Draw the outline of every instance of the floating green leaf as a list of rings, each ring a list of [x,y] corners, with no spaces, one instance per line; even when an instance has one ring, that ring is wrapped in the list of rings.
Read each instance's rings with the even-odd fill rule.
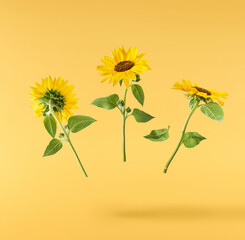
[[[135,108],[132,113],[132,114],[137,122],[147,122],[151,120],[153,117],[154,119],[154,117],[136,108]]]
[[[93,101],[92,104],[98,107],[103,108],[108,110],[115,109],[113,108],[117,107],[117,103],[119,99],[119,96],[117,94],[114,94],[110,95],[106,97],[99,98]]]
[[[157,130],[152,130],[149,135],[144,136],[145,138],[150,140],[154,142],[159,142],[167,140],[169,137],[169,126],[168,129],[165,128]]]
[[[44,118],[44,125],[49,134],[54,138],[56,134],[56,131],[57,127],[56,122],[53,116],[51,114],[49,115],[48,116]]]
[[[143,106],[144,102],[144,92],[141,86],[137,84],[133,84],[131,87],[132,92],[134,96],[141,105]]]
[[[224,117],[224,113],[222,108],[221,108],[219,104],[212,102],[210,102],[206,104],[201,107],[201,109],[202,113],[203,113],[210,118],[217,121],[223,121]]]
[[[73,116],[68,119],[68,126],[71,132],[75,133],[85,128],[91,124],[96,121],[96,120],[88,116],[78,115],[74,116]]]
[[[188,148],[192,148],[199,144],[202,140],[207,139],[199,134],[200,133],[194,132],[187,132],[186,134],[185,132],[183,139],[182,138],[182,143]]]
[[[54,138],[54,139],[51,140],[44,153],[43,157],[52,155],[58,152],[62,147],[62,142],[59,140]]]

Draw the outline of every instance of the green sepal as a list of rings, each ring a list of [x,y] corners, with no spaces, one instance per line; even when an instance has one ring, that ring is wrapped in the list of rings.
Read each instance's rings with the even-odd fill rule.
[[[139,82],[141,79],[139,74],[138,74],[136,74],[136,80],[134,81]]]
[[[131,87],[132,92],[137,101],[143,106],[144,102],[144,92],[141,86],[137,84],[133,84]]]
[[[189,101],[189,108],[192,110],[194,106],[198,103],[199,105],[200,99],[201,98],[191,97]]]
[[[52,155],[58,152],[62,147],[62,142],[59,140],[55,138],[51,140],[46,149],[44,153],[43,157]]]
[[[144,136],[144,138],[148,139],[154,142],[159,142],[167,140],[169,137],[169,128],[171,127],[166,128],[168,129],[165,128],[157,130],[152,130],[149,135]]]
[[[69,136],[70,132],[70,128],[69,128],[68,124],[64,126],[64,129],[67,135]]]
[[[122,86],[123,79],[122,78],[119,82],[119,85]]]
[[[117,94],[113,94],[111,95],[110,95],[106,97],[99,98],[93,101],[92,104],[98,107],[103,108],[109,110],[113,109],[119,105],[117,104],[119,99],[119,96]]]
[[[44,105],[48,105],[49,104],[49,100],[43,97],[38,98],[36,99],[40,101],[40,103],[42,103]]]
[[[223,121],[224,117],[224,113],[222,108],[221,108],[219,104],[212,102],[210,102],[206,104],[200,107],[202,108],[200,109],[202,113],[203,113],[210,118],[217,121]]]
[[[135,108],[132,113],[132,114],[137,122],[142,122],[144,123],[150,121],[153,117],[154,119],[154,117],[148,114],[143,111],[139,110],[140,109]]]
[[[54,138],[56,134],[57,127],[56,122],[53,116],[51,114],[47,116],[44,119],[44,125],[49,134]]]
[[[91,124],[96,121],[96,120],[88,116],[78,115],[74,116],[73,116],[68,119],[68,126],[71,132],[76,133],[85,128]]]
[[[202,140],[207,139],[199,134],[200,133],[194,132],[187,132],[186,134],[185,132],[183,139],[182,138],[182,143],[188,148],[192,148],[199,144]]]

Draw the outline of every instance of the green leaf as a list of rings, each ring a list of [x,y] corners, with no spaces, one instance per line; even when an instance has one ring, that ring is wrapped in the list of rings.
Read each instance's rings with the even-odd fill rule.
[[[200,133],[194,132],[187,132],[186,134],[185,132],[183,139],[182,138],[182,143],[188,148],[192,148],[199,144],[202,140],[207,139],[199,134]]]
[[[56,131],[57,127],[56,122],[53,116],[50,113],[50,115],[44,118],[44,125],[49,134],[54,138],[56,134]]]
[[[217,121],[223,121],[224,117],[224,113],[222,108],[221,108],[219,104],[212,102],[210,102],[206,104],[201,107],[201,109],[202,113],[203,113],[210,118]]]
[[[111,95],[110,95],[106,97],[99,98],[93,101],[92,104],[98,107],[99,107],[109,110],[113,109],[118,106],[117,103],[119,99],[119,96],[117,94],[113,94]]]
[[[62,142],[59,140],[54,138],[54,139],[51,140],[44,153],[43,157],[52,155],[58,152],[62,147]]]
[[[68,119],[68,126],[71,131],[71,132],[75,133],[85,128],[91,124],[96,121],[96,120],[88,116],[78,115],[74,116],[73,116]]]
[[[137,122],[147,122],[151,120],[153,117],[154,119],[154,117],[136,108],[135,108],[132,113],[132,114]]]
[[[152,130],[149,135],[144,136],[145,138],[150,140],[154,142],[159,142],[167,140],[169,137],[169,126],[168,129],[165,128],[157,130]]]
[[[144,94],[143,90],[141,86],[137,84],[133,84],[131,87],[132,92],[134,96],[141,105],[143,106],[144,102]]]

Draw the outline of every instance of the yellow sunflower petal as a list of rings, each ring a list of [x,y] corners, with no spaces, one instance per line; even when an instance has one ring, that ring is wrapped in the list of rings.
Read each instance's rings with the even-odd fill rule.
[[[125,85],[128,90],[129,87],[129,79],[124,78],[123,80]]]
[[[105,82],[107,80],[112,76],[110,75],[109,75],[105,77],[101,80],[101,83]]]
[[[132,69],[132,71],[139,74],[143,73],[142,69],[140,67],[134,66]]]
[[[117,50],[115,48],[113,52],[112,50],[112,54],[115,62],[117,64],[119,61],[117,54]]]
[[[74,97],[77,95],[72,93],[73,89],[74,91],[74,86],[72,85],[67,86],[68,82],[69,81],[64,81],[61,77],[52,79],[50,76],[48,77],[42,80],[41,84],[37,83],[35,83],[35,87],[31,87],[32,94],[28,94],[32,97],[31,98],[34,102],[35,103],[31,107],[35,110],[35,114],[38,118],[39,117],[43,115],[42,113],[43,111],[47,111],[47,105],[44,104],[46,103],[41,103],[38,98],[43,97],[43,95],[51,100],[54,99],[54,101],[62,101],[59,103],[62,106],[61,113],[58,112],[56,113],[60,121],[62,118],[67,119],[67,117],[71,116],[72,114],[70,110],[71,109],[75,109],[78,107],[76,106],[78,99]],[[52,94],[51,92],[50,94],[49,90],[53,90]],[[58,94],[55,96],[53,95]]]
[[[53,83],[51,78],[49,75],[47,82],[47,87],[49,90],[53,89]]]
[[[127,53],[123,45],[122,47],[122,51],[124,58],[125,61],[127,57]]]
[[[124,56],[121,50],[122,49],[118,49],[117,53],[119,61],[120,62],[124,61]]]
[[[182,80],[182,83],[178,82],[175,83],[172,88],[175,89],[182,90],[187,92],[191,95],[195,95],[206,99],[211,99],[217,101],[222,107],[224,104],[224,102],[219,99],[222,98],[227,99],[225,98],[229,95],[225,92],[215,92],[215,89],[208,90],[200,87],[196,84],[190,84],[192,83],[188,80]]]
[[[135,63],[136,63],[142,59],[146,54],[147,53],[145,53],[138,55],[135,59]]]
[[[128,71],[127,74],[130,80],[131,79],[135,81],[136,79],[136,74],[134,72],[130,71]]]
[[[126,61],[127,60],[132,60],[132,58],[133,50],[131,46],[128,50],[127,55]]]
[[[116,77],[115,73],[114,76],[113,74],[109,81],[109,83],[114,82],[114,81]]]
[[[36,88],[40,91],[38,92],[45,92],[45,90],[42,85],[36,82],[35,83]]]
[[[62,89],[61,92],[62,95],[65,96],[69,94],[74,90],[74,86],[73,85],[69,85],[71,86],[68,86]]]
[[[114,65],[115,65],[115,61],[110,57],[109,56],[105,56],[104,59],[109,62],[113,64]]]
[[[135,47],[132,53],[132,57],[131,60],[134,61],[135,61],[136,58],[138,54],[138,49],[139,48]]]
[[[151,70],[150,66],[148,65],[148,61],[141,59],[143,58],[145,54],[142,54],[138,55],[138,49],[136,46],[135,48],[129,47],[128,51],[125,50],[124,46],[121,47],[123,48],[117,48],[111,51],[112,54],[112,58],[107,56],[106,56],[102,59],[101,60],[103,64],[103,65],[96,66],[98,71],[99,69],[100,73],[100,75],[104,77],[103,78],[101,82],[106,82],[104,81],[109,80],[109,83],[113,83],[113,85],[115,85],[122,79],[129,79],[124,81],[126,81],[130,80],[136,80],[136,78],[135,73],[139,74],[144,73],[144,70]]]

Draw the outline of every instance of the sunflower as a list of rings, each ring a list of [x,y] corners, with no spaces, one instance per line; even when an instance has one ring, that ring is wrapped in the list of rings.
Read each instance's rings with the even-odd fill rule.
[[[175,89],[182,90],[189,93],[190,96],[196,96],[201,98],[202,100],[207,101],[213,101],[211,100],[217,101],[222,107],[224,104],[224,102],[220,100],[220,98],[227,99],[225,98],[229,95],[225,92],[215,92],[215,89],[212,89],[208,90],[204,88],[200,87],[197,84],[193,84],[193,86],[189,80],[182,80],[182,83],[178,82],[175,83],[172,89]]]
[[[31,87],[32,93],[30,94],[31,98],[35,103],[31,106],[35,111],[36,117],[45,116],[49,111],[49,103],[52,102],[54,111],[56,112],[56,114],[60,121],[63,119],[68,120],[69,117],[73,115],[70,109],[77,109],[77,98],[74,98],[76,94],[73,94],[74,86],[68,86],[68,81],[64,81],[61,77],[52,79],[51,77],[46,77],[48,78],[43,79],[41,84],[35,82],[35,87]]]
[[[122,48],[118,48],[113,50],[112,52],[113,58],[105,55],[104,59],[100,60],[105,64],[103,65],[99,65],[96,70],[100,70],[102,76],[105,76],[101,82],[106,82],[104,81],[109,80],[109,83],[113,83],[113,87],[114,86],[121,80],[123,80],[126,87],[127,89],[129,86],[130,80],[134,80],[135,81],[137,77],[136,74],[141,74],[145,70],[151,70],[151,69],[147,64],[148,61],[142,59],[145,55],[146,54],[142,54],[138,55],[138,49],[136,46],[134,49],[131,47],[127,50],[127,53],[123,46]]]

